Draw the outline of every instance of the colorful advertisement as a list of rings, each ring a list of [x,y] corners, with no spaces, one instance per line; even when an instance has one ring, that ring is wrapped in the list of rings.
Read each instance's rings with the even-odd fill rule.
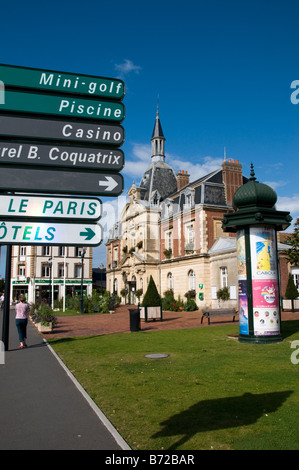
[[[238,281],[239,315],[239,333],[243,335],[249,335],[248,312],[248,307],[247,284],[246,261],[245,238],[245,231],[246,230],[242,229],[237,232],[237,252],[238,274]]]
[[[249,334],[248,313],[248,307],[247,286],[247,281],[245,280],[240,280],[240,278],[238,282],[239,292],[239,333],[243,335],[247,335]]]
[[[280,335],[280,331],[279,310],[276,308],[267,308],[269,309],[262,308],[254,309],[254,335],[257,336]]]
[[[245,239],[245,231],[240,229],[237,233],[237,252],[238,272],[238,279],[246,279],[246,260]]]
[[[254,335],[259,336],[275,335],[280,334],[279,305],[279,293],[277,277],[276,233],[272,227],[262,226],[254,226],[250,228],[250,239],[252,275],[253,316]]]
[[[277,279],[277,265],[276,256],[275,231],[273,228],[265,226],[254,226],[250,228],[250,243],[251,251],[252,273],[252,279]]]
[[[279,296],[277,280],[271,279],[266,279],[262,280],[252,280],[253,306],[254,332],[256,336],[276,335],[280,333],[279,308]]]

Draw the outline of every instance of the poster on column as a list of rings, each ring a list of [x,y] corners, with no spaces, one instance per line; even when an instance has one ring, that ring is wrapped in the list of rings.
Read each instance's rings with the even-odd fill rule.
[[[242,229],[237,232],[237,251],[238,273],[238,288],[239,310],[239,333],[243,335],[249,335],[248,310],[247,282],[246,260],[245,241],[245,231]]]
[[[276,236],[275,231],[272,227],[262,226],[254,226],[250,228],[250,246],[251,250],[252,272],[252,279],[277,279],[277,266],[276,257],[275,238]]]
[[[276,335],[280,333],[279,306],[279,297],[277,281],[273,279],[265,279],[263,280],[253,280],[252,284],[253,296],[254,331],[255,336],[264,335],[262,336],[271,335]]]
[[[243,335],[248,335],[249,333],[248,311],[248,306],[247,285],[247,281],[245,280],[240,280],[239,278],[238,282],[239,292],[239,333]]]
[[[252,263],[252,282],[253,304],[254,332],[255,336],[260,336],[275,335],[280,333],[279,306],[279,297],[277,275],[277,261],[276,254],[275,231],[272,227],[264,226],[255,226],[250,228],[250,240]]]

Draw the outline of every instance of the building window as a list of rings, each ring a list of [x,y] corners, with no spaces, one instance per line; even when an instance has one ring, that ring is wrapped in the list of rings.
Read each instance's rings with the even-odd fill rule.
[[[50,275],[50,265],[48,264],[44,264],[46,263],[42,264],[42,277],[49,277]]]
[[[75,265],[75,276],[73,277],[77,278],[81,278],[82,268],[82,266],[80,265]]]
[[[42,249],[42,255],[45,256],[50,256],[50,246],[43,246]]]
[[[166,247],[168,250],[172,249],[172,232],[167,232],[166,237]]]
[[[227,287],[228,285],[228,276],[227,267],[221,267],[220,270],[220,284],[221,288]]]
[[[63,276],[64,278],[64,264],[58,264],[58,277],[62,278]]]
[[[189,290],[195,290],[196,286],[195,281],[195,272],[192,270],[190,270],[188,274],[189,280]]]
[[[20,256],[26,256],[26,246],[20,246]]]
[[[24,264],[20,264],[18,267],[18,276],[26,277],[25,276],[25,266]]]
[[[59,256],[65,256],[65,247],[64,246],[60,246],[59,249]]]
[[[168,289],[170,290],[174,290],[173,276],[172,273],[168,273],[167,277],[168,283]]]

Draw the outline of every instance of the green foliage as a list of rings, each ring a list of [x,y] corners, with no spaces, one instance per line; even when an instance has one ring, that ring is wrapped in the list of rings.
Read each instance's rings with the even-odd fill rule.
[[[158,293],[156,285],[151,275],[148,287],[142,303],[142,306],[148,306],[146,307],[156,306],[160,306],[161,304],[161,299],[159,293]]]
[[[51,322],[54,327],[57,321],[53,310],[49,305],[44,302],[39,302],[34,304],[30,304],[30,315],[34,323],[40,323],[44,326],[48,326]]]
[[[164,249],[163,254],[164,252],[165,257],[168,259],[170,259],[172,255],[172,249]]]
[[[293,277],[290,273],[289,276],[285,294],[285,298],[288,299],[294,299],[298,297],[299,295],[297,288],[294,283]]]
[[[171,289],[167,291],[166,290],[163,294],[162,303],[162,309],[165,311],[193,311],[198,310],[198,307],[194,299],[192,298],[195,291],[190,291],[184,295],[187,297],[187,302],[183,302],[183,300],[179,296],[177,300],[175,299],[173,291]]]
[[[230,295],[228,287],[224,287],[224,288],[218,290],[217,293],[217,299],[225,301],[230,299]]]
[[[290,248],[289,249],[285,251],[285,253],[289,261],[292,265],[299,265],[299,219],[298,217],[294,225],[294,233],[290,234],[286,241],[290,246]]]

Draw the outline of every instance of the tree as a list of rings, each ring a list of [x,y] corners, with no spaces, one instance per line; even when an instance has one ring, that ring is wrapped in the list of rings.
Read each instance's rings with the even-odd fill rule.
[[[290,273],[286,289],[285,296],[286,299],[294,299],[298,297],[299,295],[299,293],[293,279],[293,277]]]
[[[286,241],[290,246],[290,248],[285,251],[285,253],[289,262],[293,265],[299,265],[299,219],[298,217],[294,225],[294,232],[288,237]]]
[[[161,304],[161,299],[159,293],[158,293],[156,285],[151,275],[150,278],[149,284],[142,303],[142,306],[149,307],[160,306]]]

